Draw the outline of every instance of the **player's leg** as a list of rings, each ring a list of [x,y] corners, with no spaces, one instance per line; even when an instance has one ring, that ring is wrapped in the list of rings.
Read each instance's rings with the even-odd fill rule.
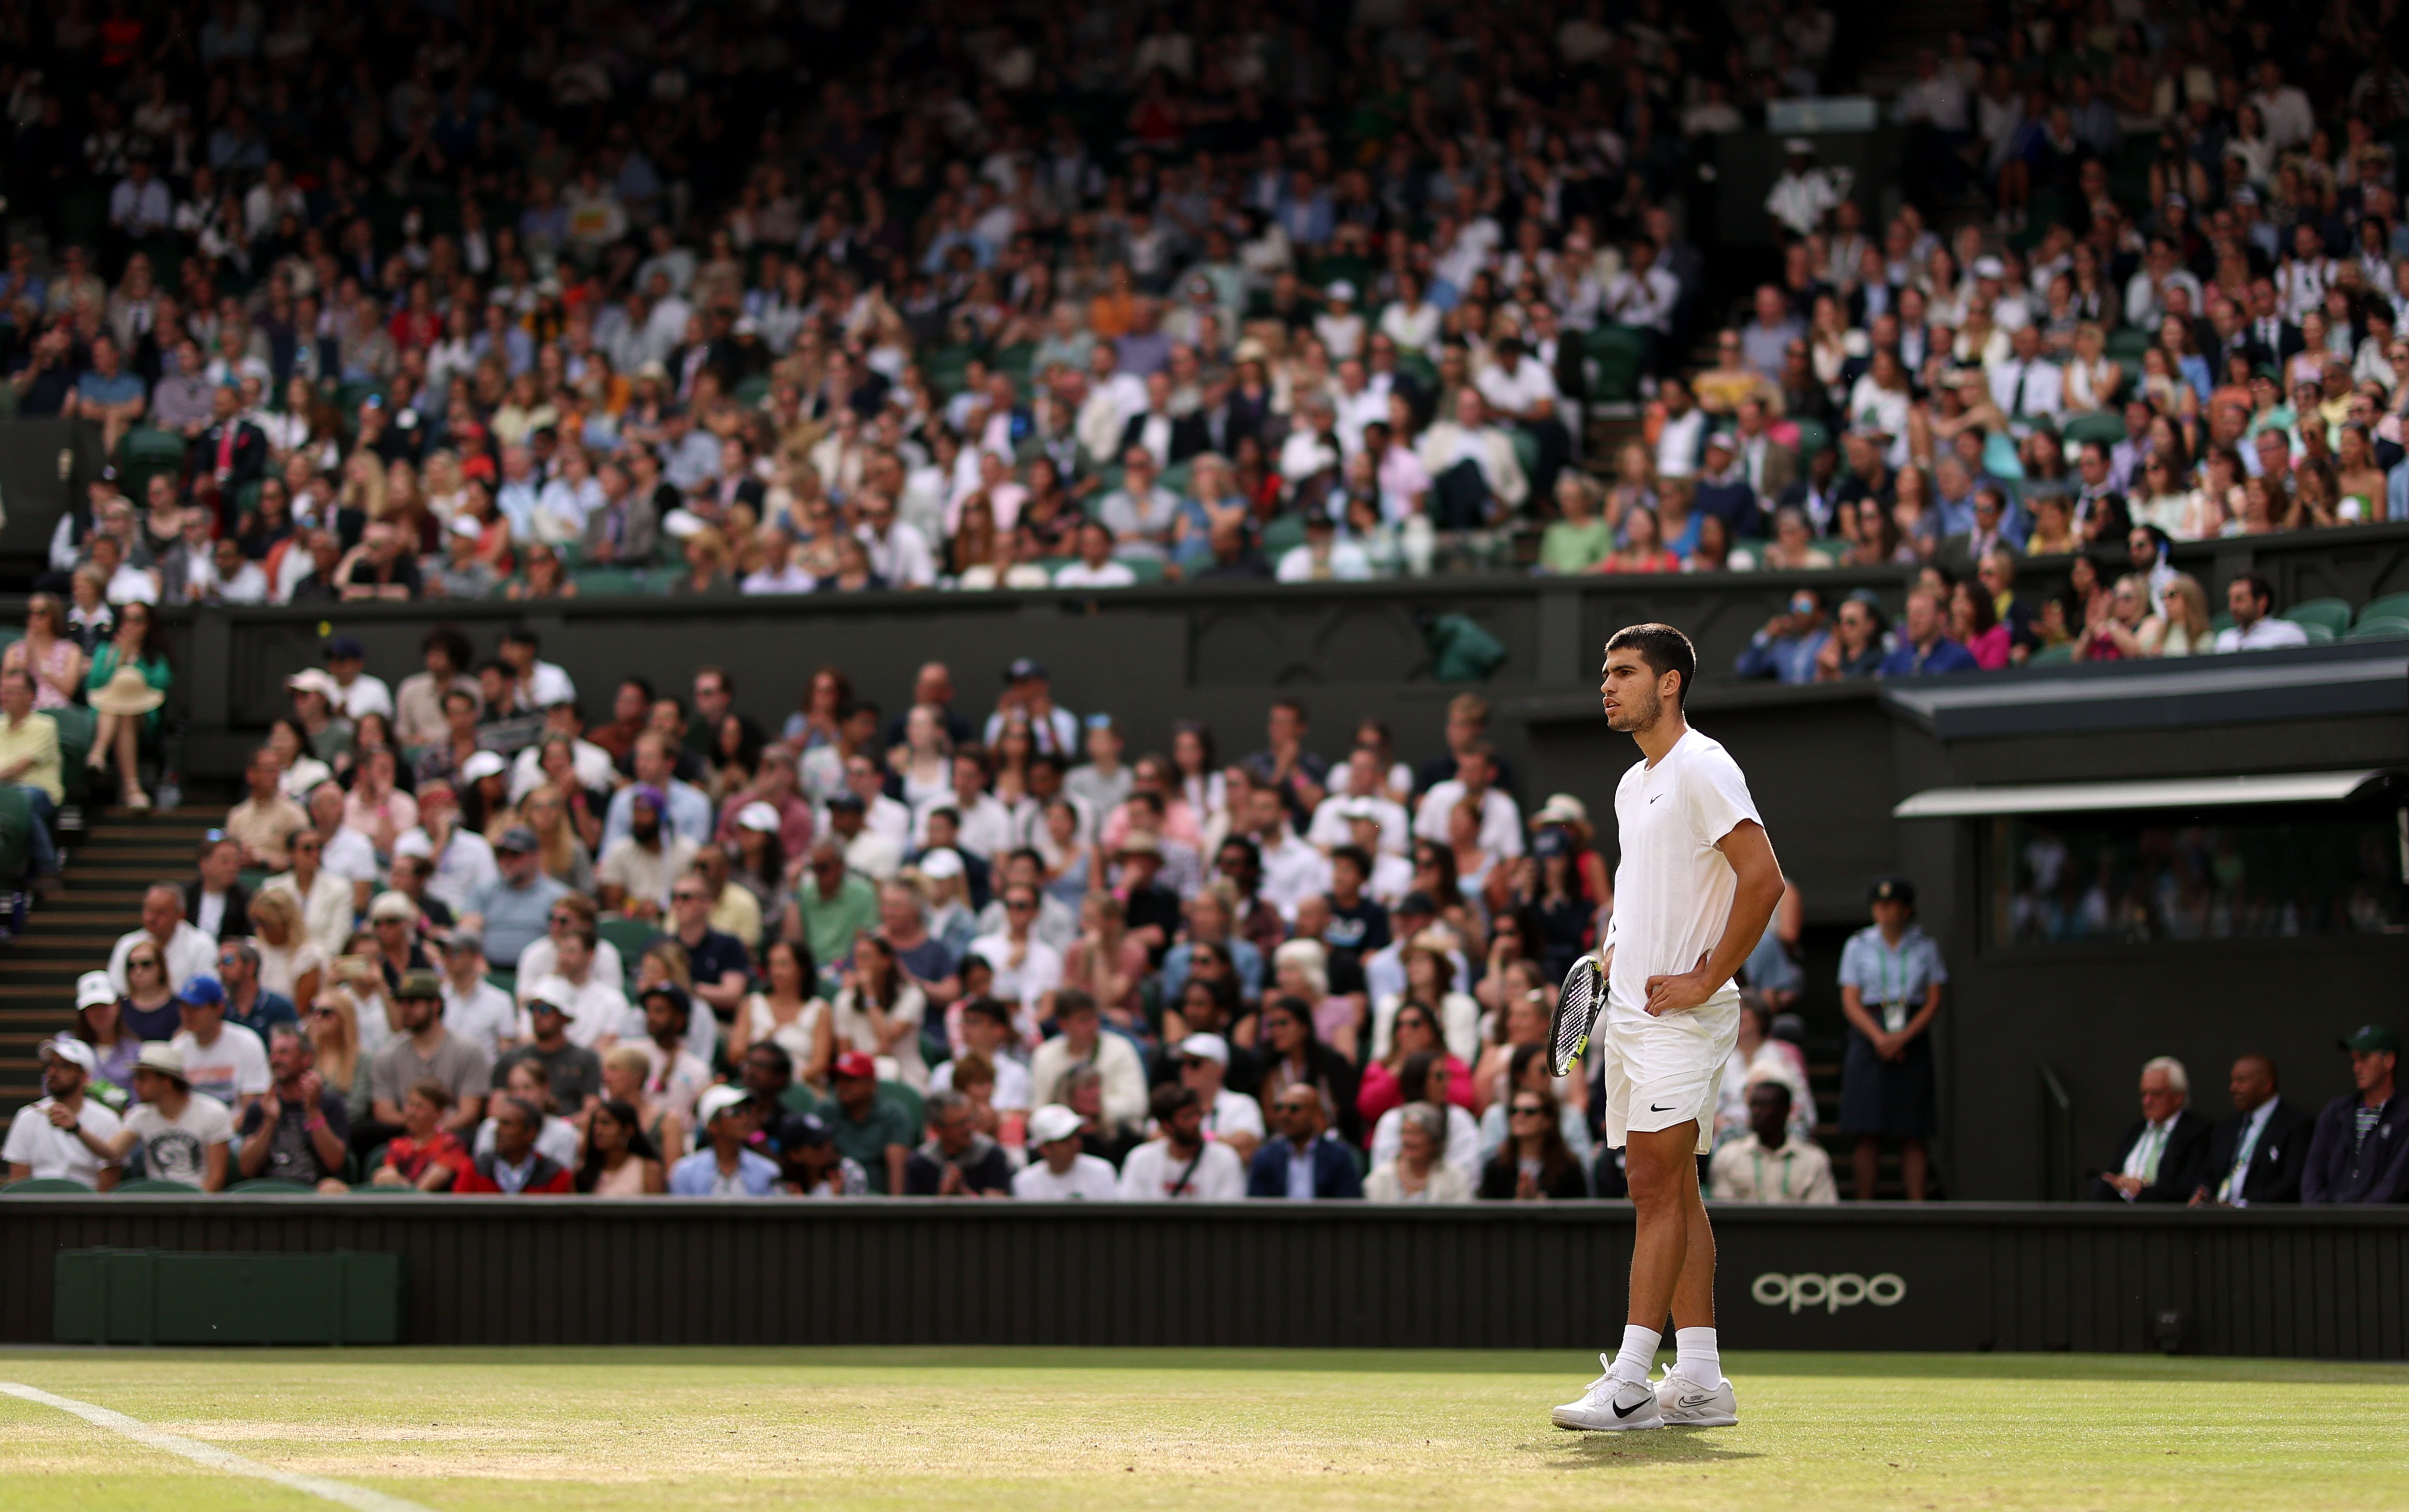
[[[1663,1427],[1656,1393],[1648,1381],[1665,1312],[1660,1304],[1652,1324],[1626,1326],[1619,1353],[1599,1355],[1604,1373],[1592,1381],[1579,1399],[1553,1408],[1551,1420],[1559,1428],[1609,1432]],[[1592,1040],[1589,1053],[1599,1057],[1605,1098],[1604,1130],[1607,1148],[1625,1148],[1637,1198],[1637,1167],[1627,1129],[1634,1107],[1632,1086],[1619,1039],[1608,1024],[1601,1024]],[[1649,1274],[1663,1271],[1666,1300],[1681,1268],[1677,1256],[1668,1268],[1658,1263]],[[1643,1213],[1639,1231],[1644,1239],[1651,1231]],[[1635,1283],[1640,1269],[1635,1249]]]
[[[1695,1125],[1687,1125],[1694,1142],[1682,1151],[1690,1175],[1683,1216],[1685,1233],[1681,1269],[1672,1293],[1670,1307],[1675,1329],[1676,1361],[1657,1388],[1661,1416],[1668,1426],[1726,1427],[1737,1423],[1736,1394],[1722,1374],[1715,1325],[1713,1289],[1715,1248],[1710,1221],[1696,1182]]]

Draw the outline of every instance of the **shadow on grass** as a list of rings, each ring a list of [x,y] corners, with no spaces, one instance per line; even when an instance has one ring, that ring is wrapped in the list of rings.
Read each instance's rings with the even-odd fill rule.
[[[1561,1470],[1630,1469],[1654,1463],[1704,1464],[1746,1461],[1764,1457],[1760,1451],[1733,1447],[1718,1436],[1719,1431],[1690,1428],[1669,1428],[1647,1432],[1576,1433],[1559,1431],[1554,1438],[1531,1440],[1515,1446],[1518,1451],[1530,1456],[1549,1456],[1548,1468]]]

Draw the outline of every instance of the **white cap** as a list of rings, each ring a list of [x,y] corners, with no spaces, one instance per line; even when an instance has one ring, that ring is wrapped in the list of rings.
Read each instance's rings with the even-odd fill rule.
[[[1585,804],[1574,795],[1559,793],[1549,797],[1542,806],[1533,816],[1534,823],[1570,823],[1588,824],[1588,817]]]
[[[75,991],[77,1009],[119,1001],[120,995],[107,972],[95,970],[82,973],[77,980]]]
[[[1353,796],[1341,800],[1338,811],[1341,816],[1349,821],[1364,820],[1378,824],[1380,819],[1380,810],[1377,799],[1368,796]]]
[[[408,895],[397,890],[389,889],[376,895],[369,904],[368,916],[371,921],[391,918],[414,922],[418,916],[417,905]]]
[[[1357,299],[1357,291],[1352,281],[1343,278],[1332,281],[1325,289],[1325,296],[1330,300],[1352,303]]]
[[[941,880],[962,876],[965,870],[960,856],[950,848],[940,848],[925,854],[917,864],[922,876]]]
[[[414,828],[403,834],[395,843],[393,855],[397,857],[409,857],[431,860],[433,853],[431,840],[423,829]]]
[[[464,511],[455,513],[452,518],[447,527],[451,534],[472,539],[479,537],[483,530],[483,524],[473,516]]]
[[[530,1007],[538,1003],[546,1004],[565,1014],[569,1013],[577,996],[577,988],[563,976],[555,973],[542,976],[522,990],[521,997]]]
[[[782,828],[781,818],[775,807],[766,801],[757,800],[745,804],[736,814],[738,828],[767,833],[777,833]]]
[[[43,1043],[39,1048],[39,1058],[45,1062],[54,1059],[66,1060],[81,1068],[88,1076],[96,1073],[96,1059],[90,1045],[63,1033],[55,1039]]]
[[[1998,281],[2005,277],[2004,262],[1997,256],[1983,255],[1975,260],[1972,270],[1978,279]]]
[[[320,669],[310,667],[290,676],[286,681],[287,689],[294,692],[315,691],[332,701],[342,698],[342,690],[332,675]]]
[[[502,756],[494,752],[481,750],[472,754],[459,768],[460,779],[472,783],[508,770],[508,764]]]
[[[1222,1036],[1211,1033],[1194,1033],[1183,1040],[1178,1047],[1180,1056],[1212,1060],[1226,1066],[1229,1060],[1229,1047]]]
[[[679,508],[663,516],[659,523],[659,531],[674,540],[684,540],[700,532],[708,524],[701,516],[687,509]]]
[[[743,1105],[749,1101],[749,1094],[741,1087],[719,1083],[709,1087],[702,1093],[696,1105],[698,1124],[706,1128],[722,1113]]]
[[[1083,1119],[1074,1110],[1058,1103],[1049,1103],[1032,1110],[1027,1121],[1027,1135],[1031,1144],[1042,1145],[1076,1136],[1080,1130]]]

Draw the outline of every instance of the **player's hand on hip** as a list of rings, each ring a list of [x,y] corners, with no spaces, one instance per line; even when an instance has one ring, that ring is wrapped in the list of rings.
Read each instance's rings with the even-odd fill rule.
[[[1709,981],[1703,970],[1709,957],[1703,953],[1692,970],[1684,973],[1651,976],[1647,980],[1645,1011],[1654,1017],[1668,1013],[1694,1009],[1709,1000],[1720,984]]]

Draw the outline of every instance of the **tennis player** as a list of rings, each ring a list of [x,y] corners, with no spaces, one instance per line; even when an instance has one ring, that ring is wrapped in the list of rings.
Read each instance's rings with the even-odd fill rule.
[[[1620,630],[1607,642],[1601,696],[1610,728],[1632,735],[1645,757],[1621,779],[1615,799],[1621,856],[1602,963],[1607,999],[1591,1047],[1603,1059],[1607,1144],[1623,1149],[1637,1224],[1623,1340],[1580,1399],[1552,1409],[1559,1428],[1603,1431],[1735,1424],[1736,1394],[1721,1371],[1713,1308],[1713,1237],[1699,1188],[1696,1157],[1709,1151],[1721,1072],[1734,1048],[1740,1011],[1734,974],[1761,938],[1784,888],[1779,865],[1740,770],[1722,745],[1687,726],[1681,704],[1697,668],[1695,647],[1679,629],[1647,623]],[[1677,1361],[1661,1384],[1649,1380],[1668,1310],[1676,1328]]]

